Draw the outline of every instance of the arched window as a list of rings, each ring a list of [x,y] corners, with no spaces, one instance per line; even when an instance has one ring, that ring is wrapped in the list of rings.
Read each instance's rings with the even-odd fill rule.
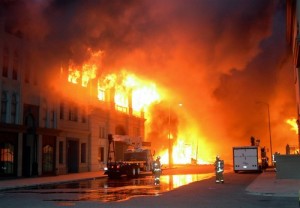
[[[14,170],[14,147],[12,144],[8,143],[2,143],[0,146],[0,173],[5,174],[13,174]]]
[[[6,122],[7,110],[7,102],[8,104],[7,92],[5,91],[2,92],[1,101],[1,122]]]

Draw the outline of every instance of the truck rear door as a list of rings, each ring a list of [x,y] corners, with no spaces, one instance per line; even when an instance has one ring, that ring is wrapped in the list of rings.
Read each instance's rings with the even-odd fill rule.
[[[257,147],[248,147],[246,148],[235,148],[233,149],[234,165],[234,171],[242,171],[255,170],[259,170],[258,159],[258,152]]]

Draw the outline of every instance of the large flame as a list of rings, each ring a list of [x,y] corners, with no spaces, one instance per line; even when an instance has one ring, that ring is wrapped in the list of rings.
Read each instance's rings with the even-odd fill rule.
[[[211,153],[209,149],[203,152],[204,146],[206,146],[204,142],[204,138],[200,136],[199,132],[198,132],[192,128],[187,128],[181,127],[179,131],[179,135],[177,139],[170,137],[170,144],[172,144],[170,148],[172,149],[170,152],[169,147],[158,152],[158,155],[161,155],[161,160],[162,164],[169,164],[169,152],[173,155],[171,157],[174,164],[210,164],[214,161],[209,160]]]
[[[73,61],[70,61],[69,66],[68,81],[73,83],[76,84],[80,84],[86,88],[89,82],[89,81],[96,78],[97,74],[98,67],[96,63],[95,64],[96,60],[97,60],[101,58],[102,52],[100,51],[96,52],[92,52],[91,49],[88,49],[90,56],[89,60],[81,66],[76,65]]]
[[[161,102],[162,98],[163,90],[159,89],[156,84],[150,81],[140,78],[124,69],[117,73],[108,74],[104,76],[97,76],[97,71],[100,67],[96,64],[101,57],[102,52],[93,53],[89,48],[90,58],[79,67],[70,60],[68,72],[68,81],[74,84],[78,84],[87,87],[90,81],[96,79],[97,87],[97,96],[99,100],[106,101],[106,91],[113,89],[114,91],[114,100],[116,109],[125,113],[129,113],[129,108],[132,107],[132,113],[137,114],[143,111],[147,119],[151,120],[151,115],[148,111],[148,107],[157,102]],[[188,125],[188,128],[183,126],[178,127],[178,132],[176,132],[176,137],[169,132],[167,136],[168,139],[165,142],[170,144],[157,149],[157,154],[161,156],[163,164],[169,164],[169,149],[172,149],[172,160],[174,164],[189,164],[194,162],[199,163],[209,163],[200,158],[204,156],[210,152],[198,154],[198,146],[201,141],[201,137],[198,132]]]

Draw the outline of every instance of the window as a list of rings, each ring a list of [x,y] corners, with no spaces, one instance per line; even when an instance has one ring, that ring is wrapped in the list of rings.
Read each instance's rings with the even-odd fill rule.
[[[6,122],[7,106],[8,101],[7,98],[7,92],[3,91],[2,93],[1,102],[1,122]]]
[[[82,123],[86,123],[87,119],[86,111],[84,108],[82,111],[81,117]]]
[[[55,110],[52,108],[50,112],[50,119],[51,127],[49,128],[55,128]]]
[[[105,139],[105,128],[102,126],[100,126],[99,129],[99,138],[101,138]]]
[[[86,143],[82,143],[81,146],[81,163],[86,163]]]
[[[63,164],[63,143],[61,140],[59,143],[59,163],[62,164]]]
[[[98,150],[98,161],[100,162],[104,162],[104,147],[99,147]]]
[[[14,52],[13,67],[12,76],[13,80],[17,80],[18,76],[19,60],[19,55],[17,51]]]
[[[11,123],[13,124],[17,124],[17,96],[15,93],[12,95],[11,108]]]
[[[71,106],[69,110],[69,120],[72,121],[78,121],[78,110],[76,106]]]
[[[62,101],[60,104],[60,119],[62,119],[63,121],[64,117],[64,104]]]
[[[9,143],[2,143],[0,146],[0,163],[1,165],[0,174],[13,174],[14,172],[14,145],[13,145]]]
[[[8,77],[9,60],[9,51],[7,47],[4,48],[3,57],[3,61],[2,76],[4,77]]]

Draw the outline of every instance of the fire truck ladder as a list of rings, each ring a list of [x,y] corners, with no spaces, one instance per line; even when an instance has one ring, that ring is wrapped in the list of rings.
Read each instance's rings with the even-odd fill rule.
[[[112,160],[112,156],[115,160],[115,145],[114,143],[112,134],[108,134],[108,143],[109,141],[108,150],[108,156],[107,158],[109,164]]]

